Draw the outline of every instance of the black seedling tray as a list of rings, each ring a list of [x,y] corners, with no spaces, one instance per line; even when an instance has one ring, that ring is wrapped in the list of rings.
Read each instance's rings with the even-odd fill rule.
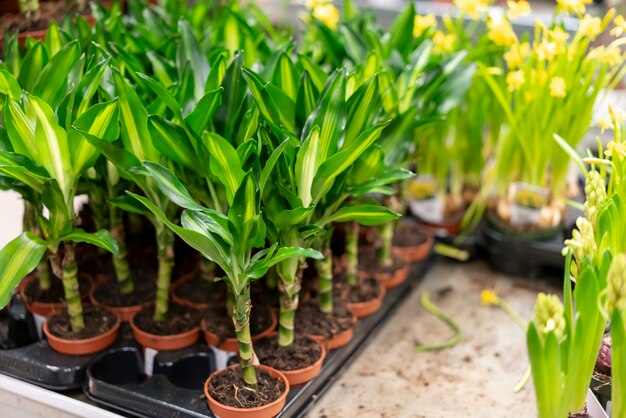
[[[34,318],[26,309],[18,297],[14,297],[10,305],[0,311],[0,372],[7,375],[50,389],[60,391],[81,388],[85,378],[85,372],[88,365],[97,355],[73,356],[61,354],[53,350],[46,341],[38,339]]]
[[[564,268],[564,258],[562,254],[565,240],[571,238],[576,218],[582,215],[582,211],[575,209],[570,209],[565,223],[565,227],[547,239],[533,239],[526,236],[506,233],[499,230],[488,220],[484,222],[477,236],[479,245],[483,248],[491,265],[494,269],[506,274],[529,277],[540,277],[554,273],[561,276]]]
[[[196,418],[213,416],[208,408],[203,391],[203,383],[215,368],[215,360],[211,348],[201,343],[184,350],[158,353],[154,359],[152,377],[147,377],[144,373],[144,362],[139,348],[134,343],[126,346],[111,349],[101,354],[88,368],[84,391],[91,400],[110,409],[119,411],[127,415],[142,417],[165,417]],[[423,276],[430,262],[429,258],[413,266],[408,280],[400,286],[388,292],[383,302],[382,308],[375,314],[360,321],[355,330],[354,337],[348,345],[328,353],[320,375],[303,386],[292,387],[287,398],[287,404],[280,417],[302,417],[316,400],[339,376],[344,369],[362,348],[364,348],[369,337],[389,318],[402,301]]]

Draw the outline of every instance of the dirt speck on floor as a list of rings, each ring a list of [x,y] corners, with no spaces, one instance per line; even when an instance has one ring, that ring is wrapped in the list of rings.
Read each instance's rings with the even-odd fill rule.
[[[380,331],[374,336],[365,349],[310,411],[309,417],[341,417],[345,416],[411,418],[417,417],[444,418],[469,416],[482,418],[521,417],[535,410],[534,395],[531,383],[518,394],[513,393],[513,388],[520,380],[528,366],[524,332],[501,310],[495,307],[480,306],[480,292],[484,289],[494,289],[524,318],[531,318],[537,291],[559,292],[558,281],[537,281],[524,285],[526,279],[509,277],[493,272],[483,261],[461,264],[438,260],[421,283]],[[450,329],[420,307],[420,298],[423,291],[430,291],[434,303],[459,324],[462,330],[461,342],[451,349],[436,352],[416,353],[413,349],[417,343],[428,344],[443,341],[451,336]]]

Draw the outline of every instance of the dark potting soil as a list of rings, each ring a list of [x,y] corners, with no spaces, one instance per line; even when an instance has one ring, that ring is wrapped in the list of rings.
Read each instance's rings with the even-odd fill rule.
[[[57,337],[69,340],[79,340],[91,338],[101,335],[112,329],[117,322],[117,318],[114,314],[103,309],[95,308],[90,308],[83,311],[85,327],[79,333],[74,333],[71,329],[68,311],[64,310],[50,317],[48,321],[48,328],[51,334]]]
[[[199,325],[202,313],[194,309],[179,305],[174,304],[170,304],[166,318],[162,321],[155,321],[153,317],[154,313],[154,306],[149,306],[143,309],[134,317],[133,322],[138,328],[145,332],[155,335],[162,335],[166,336],[180,334],[191,330]]]
[[[202,276],[198,273],[195,278],[187,281],[176,288],[174,292],[180,298],[193,303],[202,304],[207,304],[210,306],[220,306],[226,299],[226,284],[222,281],[211,282],[202,278]]]
[[[257,370],[257,377],[258,381],[256,389],[246,388],[240,368],[229,368],[214,376],[208,386],[208,390],[211,397],[221,404],[224,405],[237,408],[252,408],[264,406],[279,399],[286,389],[284,381],[273,377],[268,373],[262,370]]]
[[[369,273],[373,275],[377,273],[386,273],[393,274],[397,270],[402,267],[405,263],[403,259],[399,256],[393,254],[391,255],[392,263],[390,266],[384,266],[379,264],[378,256],[369,251],[365,251],[359,254],[359,262],[358,269]]]
[[[105,252],[101,252],[95,247],[93,245],[81,243],[77,245],[76,256],[76,260],[79,271],[82,271],[93,276],[105,272],[111,272],[114,270],[111,253]]]
[[[295,335],[293,343],[287,347],[281,347],[278,343],[278,337],[263,338],[254,344],[254,349],[261,364],[266,365],[278,370],[285,371],[289,371],[302,369],[312,365],[319,360],[322,354],[322,350],[319,344],[308,338],[301,335]]]
[[[345,274],[337,276],[333,279],[335,288],[335,297],[339,297],[343,300],[350,303],[356,303],[372,301],[380,296],[381,290],[379,281],[372,277],[369,277],[365,279],[358,279],[357,286],[351,286],[345,282]]]
[[[47,29],[52,21],[61,22],[66,14],[75,13],[78,11],[68,8],[66,0],[40,0],[40,12],[38,17],[33,20],[27,20],[24,16],[17,14],[4,14],[0,15],[0,34],[7,30],[11,31],[24,32]],[[88,7],[78,13],[82,15],[86,15],[90,13],[90,8]]]
[[[396,229],[394,234],[393,243],[394,246],[403,247],[417,247],[422,244],[427,240],[426,236],[419,230],[419,226],[416,222],[410,221],[401,221],[400,225]]]
[[[311,300],[300,304],[296,316],[295,326],[299,333],[306,335],[313,335],[322,336],[329,338],[353,327],[353,317],[352,313],[345,304],[340,301],[334,300],[333,315],[328,315],[323,313],[319,310],[319,306],[317,300]]]
[[[124,307],[140,305],[154,299],[156,292],[156,286],[154,282],[143,280],[134,280],[134,290],[129,294],[122,294],[119,283],[114,280],[109,280],[98,285],[94,291],[94,297],[98,302],[107,306],[118,307]]]
[[[229,338],[235,338],[236,336],[232,319],[228,314],[225,307],[209,308],[204,315],[207,330],[217,335],[222,340]],[[273,320],[271,308],[265,305],[253,306],[250,317],[250,330],[252,337],[259,334],[271,327]]]
[[[25,290],[25,294],[29,302],[51,303],[59,303],[65,301],[65,295],[62,281],[54,276],[50,277],[50,289],[42,290],[38,279],[31,281],[27,286]],[[81,295],[85,295],[89,292],[91,285],[90,280],[82,276],[79,276],[79,291]]]

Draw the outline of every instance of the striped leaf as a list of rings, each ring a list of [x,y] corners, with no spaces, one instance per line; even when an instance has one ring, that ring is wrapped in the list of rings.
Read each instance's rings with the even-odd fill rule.
[[[158,163],[150,162],[145,162],[144,166],[163,194],[167,196],[170,201],[183,208],[199,211],[203,209],[191,196],[186,188],[172,172]]]
[[[303,70],[308,73],[317,91],[321,91],[323,90],[328,78],[327,72],[325,71],[308,57],[304,55],[298,55],[298,63],[302,66]]]
[[[378,124],[360,134],[358,138],[349,146],[343,149],[322,163],[317,172],[314,179],[312,189],[313,202],[318,202],[321,198],[330,188],[337,177],[351,166],[363,152],[375,142],[379,138],[382,131],[389,122]]]
[[[232,205],[233,199],[245,175],[243,170],[237,153],[233,146],[220,136],[213,133],[205,133],[203,136],[203,141],[210,155],[210,167],[213,174],[218,177],[226,189],[228,203]]]
[[[189,126],[197,135],[201,135],[204,130],[207,129],[212,120],[215,113],[222,103],[222,94],[224,90],[221,86],[215,90],[207,92],[196,105],[193,111],[192,111],[185,117],[185,121]]]
[[[47,246],[46,242],[30,232],[25,232],[18,237],[7,244],[0,252],[0,308],[5,307],[10,300],[14,289],[24,277],[32,272],[37,266],[45,253]]]
[[[295,102],[297,97],[298,87],[298,79],[299,77],[298,72],[293,62],[285,52],[282,52],[279,57],[272,79],[273,84],[277,86],[289,97]]]
[[[356,139],[361,132],[372,124],[380,108],[380,97],[378,91],[379,87],[378,80],[378,76],[375,76],[360,87],[350,98],[347,104],[346,131],[345,136],[344,147],[350,145],[354,139]]]
[[[148,119],[148,128],[155,146],[160,153],[169,159],[186,167],[191,168],[198,167],[195,150],[186,131],[181,127],[173,123],[158,115],[151,115]]]
[[[309,135],[304,141],[298,152],[296,159],[295,176],[297,184],[298,194],[303,207],[309,207],[313,201],[312,196],[312,186],[318,169],[323,162],[320,150],[320,130],[316,125],[311,131]]]
[[[318,222],[317,225],[322,226],[334,222],[344,222],[355,221],[361,225],[370,226],[379,225],[399,218],[401,216],[383,206],[363,204],[364,205],[358,205],[343,207],[329,217],[324,219],[322,222]]]
[[[53,108],[56,108],[66,94],[68,83],[68,79],[70,72],[79,59],[80,55],[80,49],[78,42],[74,41],[64,46],[58,53],[53,56],[38,76],[37,80],[32,90],[33,95],[37,96],[47,103]]]
[[[94,233],[86,232],[80,228],[76,228],[71,232],[60,237],[60,241],[69,241],[79,243],[87,243],[110,252],[115,255],[119,255],[119,249],[117,241],[112,237],[108,231],[104,230],[100,230]]]
[[[399,169],[389,170],[378,176],[372,176],[370,180],[360,184],[349,187],[347,191],[356,196],[360,196],[369,193],[382,187],[391,184],[405,180],[414,177],[414,173],[408,170],[399,168]]]
[[[24,155],[34,161],[38,161],[39,154],[35,140],[35,129],[36,121],[32,112],[27,115],[17,101],[13,100],[8,100],[4,110],[4,116],[7,133],[13,149],[16,153]]]
[[[312,82],[308,72],[303,72],[301,78],[298,93],[296,100],[296,114],[298,125],[303,126],[310,114],[314,111],[317,100],[319,96],[319,92]]]
[[[41,193],[43,186],[49,179],[48,174],[44,168],[23,155],[5,151],[0,151],[0,173],[6,176],[17,180],[23,183],[38,193]]]
[[[247,249],[252,248],[253,242],[256,241],[254,234],[258,227],[257,222],[259,219],[259,202],[257,186],[254,180],[252,172],[248,172],[242,180],[240,185],[236,192],[230,209],[228,213],[229,222],[235,227],[236,235],[233,230],[235,242],[242,246],[242,248]]]
[[[147,75],[140,73],[136,74],[144,81],[145,85],[149,87],[166,106],[173,111],[176,117],[181,117],[182,113],[181,107],[175,97],[161,84]]]
[[[0,69],[0,94],[7,96],[14,100],[19,100],[22,90],[19,84],[13,75],[4,69]]]
[[[200,233],[200,229],[206,233],[218,234],[228,245],[233,245],[233,237],[228,228],[228,218],[217,211],[205,208],[202,212],[200,212],[189,210],[184,211],[181,217],[182,225],[186,228],[197,230]]]
[[[43,43],[39,42],[30,48],[21,63],[18,79],[19,83],[24,90],[32,92],[39,76],[48,62],[48,55],[45,47]]]
[[[263,277],[271,267],[283,261],[293,258],[303,258],[322,259],[323,255],[319,252],[313,249],[308,249],[297,247],[283,247],[278,249],[278,251],[250,264],[246,272],[249,277],[254,279]]]
[[[210,72],[209,63],[196,38],[187,20],[181,19],[178,24],[178,33],[180,37],[180,41],[177,56],[177,61],[180,72],[189,61],[192,72],[194,84],[194,96],[197,102],[204,96],[205,88],[205,84]]]

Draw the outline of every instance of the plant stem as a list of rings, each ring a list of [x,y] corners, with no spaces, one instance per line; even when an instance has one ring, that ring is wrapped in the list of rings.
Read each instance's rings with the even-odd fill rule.
[[[210,283],[214,283],[216,264],[204,257],[201,257],[200,264],[200,272],[202,279]]]
[[[84,320],[78,281],[77,276],[78,269],[75,259],[75,244],[70,242],[64,242],[64,255],[62,265],[63,278],[62,279],[71,328],[74,333],[80,332],[84,327]]]
[[[38,205],[34,203],[24,200],[24,208],[23,229],[28,230],[38,236],[42,236],[41,230],[39,224],[38,216],[41,211]],[[48,290],[50,287],[50,271],[47,258],[45,256],[39,263],[37,267],[38,279],[39,285],[41,290]]]
[[[128,260],[127,248],[125,240],[125,232],[122,215],[118,208],[112,205],[109,207],[110,232],[111,236],[117,241],[119,250],[119,255],[113,257],[113,263],[117,280],[122,294],[131,294],[134,290],[134,282],[131,276]]]
[[[450,327],[454,334],[453,336],[444,342],[428,345],[419,345],[415,347],[415,351],[418,352],[434,351],[453,347],[459,343],[461,338],[461,331],[459,326],[449,317],[430,301],[428,292],[423,292],[421,296],[421,305],[430,313]]]
[[[232,316],[233,323],[238,341],[240,362],[242,368],[242,372],[245,384],[252,389],[256,389],[257,382],[256,367],[259,363],[255,353],[253,349],[249,322],[250,318],[251,305],[250,296],[250,286],[248,282],[244,287],[241,294],[235,294],[235,304]]]
[[[329,244],[325,242],[322,252],[324,258],[315,262],[317,263],[318,277],[319,307],[320,311],[329,315],[333,313],[333,295],[332,256]]]
[[[393,265],[393,260],[391,256],[391,249],[392,245],[393,235],[394,222],[390,221],[382,225],[380,230],[382,242],[382,246],[379,250],[379,261],[380,265],[387,267]]]
[[[157,288],[154,318],[155,321],[163,321],[166,317],[169,306],[169,291],[171,278],[171,274],[174,263],[174,237],[173,232],[169,229],[160,224],[157,234],[158,258],[159,265],[158,270]]]
[[[228,315],[231,316],[233,315],[235,307],[235,295],[233,291],[230,286],[227,286],[226,297],[226,307]]]
[[[111,214],[107,223],[106,209],[107,207],[106,197],[103,189],[97,184],[89,182],[88,185],[88,191],[89,205],[92,211],[95,228],[96,230],[107,229],[113,226],[110,222],[111,218]]]
[[[295,318],[296,313],[299,303],[299,294],[301,287],[301,279],[306,263],[300,263],[296,273],[292,280],[280,280],[278,284],[280,292],[280,303],[279,326],[278,342],[280,347],[286,347],[291,345],[294,340]]]
[[[358,246],[359,224],[354,221],[346,223],[346,246],[345,250],[346,256],[346,282],[351,286],[357,286]]]

